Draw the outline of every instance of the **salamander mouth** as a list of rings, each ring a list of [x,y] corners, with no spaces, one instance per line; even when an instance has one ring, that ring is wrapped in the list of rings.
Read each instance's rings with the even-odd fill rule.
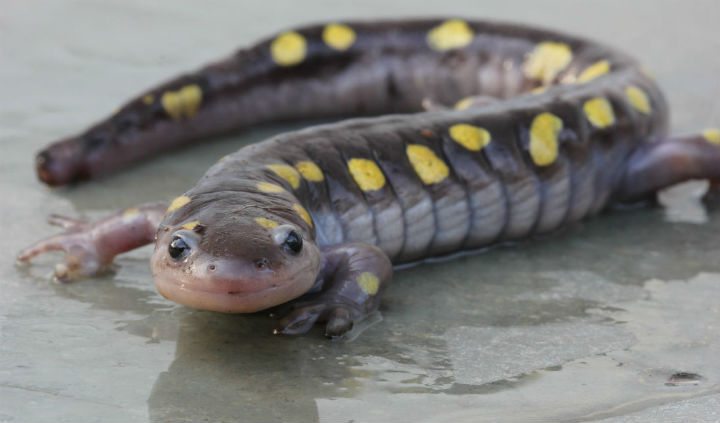
[[[249,313],[259,311],[277,305],[278,296],[284,297],[282,287],[275,285],[259,290],[241,290],[235,289],[227,291],[220,289],[204,289],[193,284],[163,277],[155,277],[155,286],[163,297],[175,302],[198,309],[228,313]]]

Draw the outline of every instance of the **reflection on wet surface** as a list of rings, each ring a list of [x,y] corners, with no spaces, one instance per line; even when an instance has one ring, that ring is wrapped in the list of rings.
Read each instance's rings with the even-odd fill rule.
[[[165,301],[152,286],[147,261],[151,247],[120,256],[115,274],[64,285],[48,282],[56,255],[49,255],[30,268],[14,268],[11,253],[52,230],[40,224],[49,211],[93,217],[139,202],[172,197],[193,183],[209,164],[229,151],[293,126],[263,128],[169,156],[127,172],[72,189],[49,191],[34,181],[30,163],[31,153],[57,134],[88,123],[93,116],[84,103],[63,109],[68,93],[46,87],[60,98],[49,103],[46,96],[19,97],[13,108],[0,110],[0,138],[7,149],[0,188],[6,225],[0,258],[0,420],[269,421],[600,421],[607,422],[666,421],[717,421],[720,404],[720,260],[720,202],[717,197],[704,203],[697,200],[706,185],[694,182],[664,193],[660,201],[664,207],[641,207],[609,213],[551,236],[444,262],[421,265],[398,272],[381,308],[381,317],[350,343],[326,341],[318,330],[303,338],[272,337],[275,321],[265,313],[243,316],[196,311]],[[66,76],[64,84],[81,84],[62,63],[87,63],[94,51],[109,79],[124,81],[123,95],[147,85],[125,81],[126,68],[111,68],[97,49],[136,60],[148,53],[122,51],[122,45],[96,46],[83,38],[79,49],[66,57],[49,56],[44,44],[30,43],[24,51],[11,51],[14,65],[0,69],[3,88],[15,93],[8,75],[25,73],[24,90],[47,81],[51,72]],[[707,13],[678,6],[659,11],[651,1],[634,3],[639,17],[644,7],[695,22]],[[678,107],[679,126],[704,125],[707,107]],[[51,22],[19,8],[13,11],[9,34],[24,34],[19,27],[36,19],[52,28]],[[680,71],[658,59],[653,63],[663,85],[677,88]],[[637,35],[610,40],[632,52],[643,51],[642,32],[634,25]],[[205,13],[222,20],[217,11],[179,10],[166,4],[150,14],[174,10],[174,19]],[[94,17],[109,13],[81,2],[64,11]],[[110,14],[127,23],[141,3],[128,3]],[[588,12],[557,2],[551,6],[579,19]],[[671,100],[684,105],[693,88],[671,91]],[[486,12],[508,19],[510,12],[489,1]],[[259,24],[239,36],[253,39],[268,32]],[[98,101],[91,86],[77,93],[84,102]],[[159,79],[173,72],[154,62],[149,66]],[[190,69],[202,60],[177,61],[177,69]],[[297,10],[297,22],[312,20],[308,11]],[[567,18],[546,17],[546,25],[561,25]],[[720,68],[717,57],[707,59],[706,67]],[[529,12],[517,19],[543,19]],[[49,68],[35,67],[36,60],[50,63]],[[580,31],[595,20],[568,29]],[[399,1],[398,13],[411,7]],[[611,12],[594,17],[610,21]],[[439,3],[427,12],[449,7]]]

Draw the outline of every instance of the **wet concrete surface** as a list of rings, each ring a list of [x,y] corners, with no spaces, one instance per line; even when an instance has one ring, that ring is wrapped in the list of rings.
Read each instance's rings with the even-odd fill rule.
[[[273,319],[265,315],[226,315],[194,310],[165,301],[154,289],[148,267],[149,247],[120,256],[115,274],[68,284],[55,284],[49,279],[59,255],[49,254],[27,269],[14,266],[14,254],[22,247],[54,231],[43,223],[48,212],[95,218],[116,209],[155,199],[169,199],[186,190],[217,158],[248,143],[300,125],[256,129],[167,156],[122,173],[70,189],[49,190],[34,179],[31,155],[49,141],[80,130],[107,114],[129,96],[172,75],[189,70],[280,29],[306,22],[377,16],[454,15],[528,22],[581,34],[616,46],[640,58],[664,87],[673,110],[673,132],[682,133],[720,125],[720,7],[713,1],[429,1],[415,1],[233,3],[176,1],[147,2],[43,1],[3,1],[0,19],[0,140],[2,144],[0,191],[3,228],[0,261],[0,421],[497,421],[720,422],[720,201],[699,202],[706,185],[702,181],[677,187],[662,194],[662,207],[644,207],[608,213],[548,237],[440,263],[427,264],[398,272],[377,318],[352,342],[328,342],[317,330],[301,338],[272,337]]]

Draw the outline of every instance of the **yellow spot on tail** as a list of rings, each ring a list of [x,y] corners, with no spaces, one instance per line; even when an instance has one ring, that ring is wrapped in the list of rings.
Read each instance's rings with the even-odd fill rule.
[[[193,84],[187,85],[176,91],[168,91],[163,94],[161,98],[161,102],[166,113],[175,120],[186,118],[190,118],[196,114],[202,102],[202,91],[198,85]]]
[[[152,94],[148,94],[142,97],[142,102],[147,105],[148,105],[152,104],[155,100],[155,96]]]
[[[530,132],[530,141],[529,146],[530,154],[535,164],[539,166],[546,166],[551,164],[556,160],[558,153],[558,134],[563,127],[563,123],[561,119],[554,115],[546,112],[542,113],[535,117],[531,125]]]
[[[602,97],[596,97],[585,102],[583,108],[585,115],[592,125],[598,128],[605,128],[614,124],[615,122],[615,116],[611,105],[608,100]]]
[[[530,91],[531,94],[539,94],[545,92],[550,87],[542,85],[535,88]]]
[[[293,189],[297,189],[299,186],[300,178],[298,172],[292,167],[288,165],[282,164],[271,164],[266,166],[279,176],[287,181],[291,185]]]
[[[625,89],[625,93],[632,106],[639,111],[645,114],[650,114],[651,110],[651,106],[648,98],[646,94],[643,90],[636,86],[629,86]]]
[[[168,208],[165,213],[166,214],[178,209],[189,203],[191,200],[189,197],[185,196],[181,196],[172,200]]]
[[[430,30],[427,36],[427,42],[432,49],[442,51],[460,48],[464,47],[471,43],[474,35],[472,30],[468,24],[462,20],[455,19],[453,20],[448,20]]]
[[[321,182],[324,178],[323,174],[321,170],[314,162],[310,161],[300,161],[295,164],[295,167],[306,180],[314,182]]]
[[[330,47],[336,50],[343,51],[347,50],[356,40],[356,35],[353,29],[347,25],[334,23],[333,24],[329,24],[323,29],[322,37],[325,43]]]
[[[540,43],[530,52],[524,67],[524,72],[527,77],[540,80],[545,84],[549,83],[563,70],[570,64],[573,56],[571,49],[567,44],[558,42],[545,41]]]
[[[386,181],[384,175],[376,163],[370,160],[358,158],[353,158],[348,161],[348,167],[349,171],[356,183],[362,191],[371,191],[380,189],[384,186]]]
[[[468,108],[472,104],[474,97],[470,96],[471,97],[466,97],[460,100],[454,105],[454,109],[459,110],[464,110]]]
[[[286,190],[284,188],[278,185],[270,183],[264,182],[259,182],[255,185],[261,192],[270,193],[278,193],[283,192]]]
[[[302,206],[299,204],[295,203],[294,205],[293,203],[293,208],[307,224],[311,227],[313,227],[312,219],[311,219],[310,215],[306,209]]]
[[[200,224],[200,222],[198,221],[193,221],[191,222],[186,223],[180,227],[184,228],[183,229],[191,230],[195,228],[196,226]]]
[[[602,60],[597,62],[596,62],[588,67],[578,76],[577,81],[579,83],[584,83],[592,80],[608,73],[611,68],[609,60]]]
[[[478,151],[482,148],[490,143],[491,139],[491,135],[486,129],[467,124],[457,124],[450,127],[449,132],[452,139],[460,144],[467,149],[473,151]]]
[[[122,214],[122,219],[124,223],[128,223],[132,221],[138,214],[140,209],[136,208],[127,208]]]
[[[253,219],[255,220],[255,222],[261,226],[268,229],[273,228],[279,226],[279,223],[276,222],[266,218],[261,217],[257,217]]]
[[[702,132],[702,136],[709,142],[713,144],[720,145],[720,129],[712,128],[708,129],[707,129]]]
[[[301,34],[292,31],[281,34],[271,42],[270,50],[273,59],[279,66],[292,66],[302,62],[306,55],[307,47],[307,43],[305,39]]]
[[[374,295],[378,293],[380,283],[378,277],[373,274],[369,272],[362,272],[357,278],[356,280],[359,287],[363,292],[369,295]]]
[[[406,147],[406,153],[409,160],[416,173],[426,185],[437,183],[447,178],[449,174],[449,169],[445,163],[429,148],[423,145],[411,144]]]

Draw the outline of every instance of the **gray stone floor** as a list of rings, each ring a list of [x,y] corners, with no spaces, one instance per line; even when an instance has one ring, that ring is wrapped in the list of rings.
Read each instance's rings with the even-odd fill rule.
[[[720,200],[706,206],[697,201],[703,183],[684,185],[663,194],[663,207],[619,211],[585,222],[548,239],[531,241],[473,256],[399,271],[377,321],[351,343],[328,343],[317,331],[301,339],[270,336],[273,320],[263,315],[239,316],[197,311],[168,302],[155,292],[148,267],[149,247],[119,257],[116,274],[61,286],[49,279],[57,255],[48,255],[29,268],[14,267],[14,254],[25,245],[54,231],[42,223],[49,212],[92,218],[122,207],[182,193],[221,155],[289,127],[259,129],[168,156],[117,175],[70,189],[50,190],[36,182],[32,169],[32,154],[49,141],[77,131],[110,112],[127,97],[178,72],[189,70],[275,31],[300,23],[356,17],[427,15],[453,15],[523,21],[582,34],[620,48],[642,59],[665,89],[673,109],[673,129],[680,133],[720,125],[720,8],[716,1],[528,1],[324,1],[232,2],[162,0],[158,2],[40,1],[0,1],[0,170],[1,221],[0,256],[0,421],[264,421],[584,421],[627,422],[720,421]],[[680,371],[698,376],[670,381]]]

